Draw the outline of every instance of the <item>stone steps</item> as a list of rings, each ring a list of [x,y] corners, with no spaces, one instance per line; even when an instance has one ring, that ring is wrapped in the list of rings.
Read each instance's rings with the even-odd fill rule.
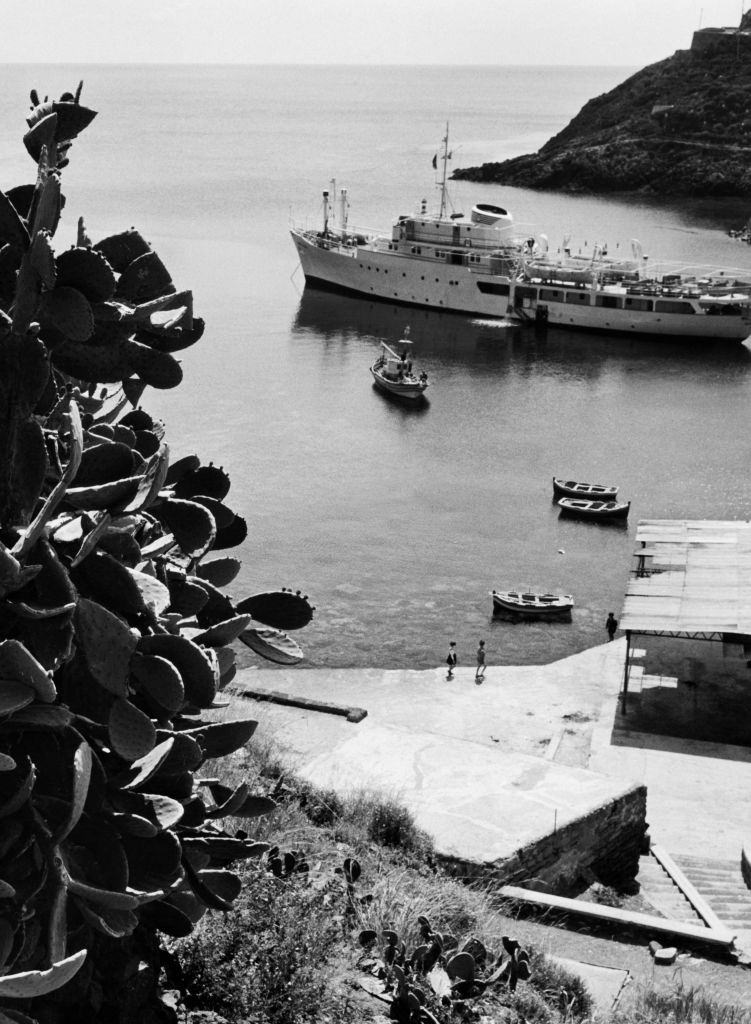
[[[723,923],[728,927],[746,931],[751,930],[751,891],[747,888],[741,872],[740,863],[680,855],[675,857],[675,861],[694,885],[704,897]]]
[[[639,871],[637,878],[640,888],[640,894],[661,914],[670,919],[699,926],[705,923],[664,869],[651,853],[640,857]]]
[[[746,886],[738,863],[687,856],[675,856],[675,862],[724,925],[731,930],[751,932],[751,892]],[[653,855],[649,854],[640,859],[638,880],[641,895],[662,914],[675,920],[692,924],[701,923],[702,919],[679,888]]]

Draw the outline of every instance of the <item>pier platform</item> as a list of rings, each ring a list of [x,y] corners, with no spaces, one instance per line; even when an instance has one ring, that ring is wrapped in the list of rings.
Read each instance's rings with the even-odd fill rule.
[[[237,698],[223,716],[258,718],[260,735],[272,735],[294,770],[314,784],[344,792],[375,788],[401,800],[434,839],[438,852],[449,859],[489,866],[507,863],[517,851],[595,816],[600,809],[628,805],[626,816],[637,813],[639,788],[646,786],[649,831],[670,853],[737,861],[751,833],[751,810],[745,796],[751,786],[751,749],[639,732],[638,721],[620,718],[617,707],[625,657],[625,639],[620,639],[543,666],[489,666],[483,684],[474,683],[474,668],[458,668],[450,681],[444,665],[431,671],[360,669],[244,669],[235,678],[231,690],[239,697],[244,690],[282,691],[301,707]],[[344,714],[323,713],[314,702],[341,707]],[[346,719],[352,707],[368,712],[359,722]]]

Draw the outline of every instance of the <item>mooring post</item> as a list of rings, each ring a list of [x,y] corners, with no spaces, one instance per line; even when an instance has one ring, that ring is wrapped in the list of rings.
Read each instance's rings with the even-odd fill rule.
[[[626,629],[626,651],[623,686],[622,693],[622,713],[625,715],[627,711],[627,697],[629,676],[631,632]]]

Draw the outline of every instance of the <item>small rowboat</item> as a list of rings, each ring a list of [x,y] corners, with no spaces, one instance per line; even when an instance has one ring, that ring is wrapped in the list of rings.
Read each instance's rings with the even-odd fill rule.
[[[623,502],[566,498],[561,498],[557,503],[560,509],[565,513],[582,518],[598,520],[624,520],[628,517],[630,502]]]
[[[493,613],[507,615],[513,618],[541,619],[564,618],[570,618],[574,600],[570,595],[539,594],[530,592],[515,591],[509,592],[499,592],[494,589],[491,593],[493,600]]]
[[[618,486],[612,486],[573,481],[560,478],[553,478],[553,488],[555,497],[568,497],[588,499],[592,500],[611,501],[615,500],[618,490]]]

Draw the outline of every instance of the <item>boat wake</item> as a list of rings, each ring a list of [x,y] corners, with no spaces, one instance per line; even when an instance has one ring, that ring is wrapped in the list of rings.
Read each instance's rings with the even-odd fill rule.
[[[501,328],[518,327],[520,321],[512,319],[477,319],[473,318],[470,322],[474,325],[485,327]]]

